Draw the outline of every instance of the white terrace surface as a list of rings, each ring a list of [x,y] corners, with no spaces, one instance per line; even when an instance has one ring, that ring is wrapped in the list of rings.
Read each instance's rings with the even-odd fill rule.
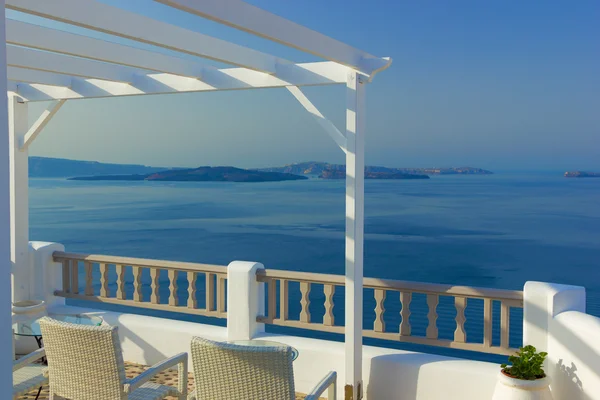
[[[164,5],[315,55],[324,61],[298,63],[91,0],[0,0],[0,44],[0,88],[9,94],[0,101],[0,279],[0,346],[0,387],[4,394],[10,390],[11,352],[9,301],[45,300],[53,311],[64,310],[64,297],[119,304],[227,318],[227,328],[127,314],[82,310],[102,314],[108,324],[119,325],[125,360],[147,364],[188,349],[192,335],[221,340],[265,337],[264,324],[284,325],[345,334],[343,343],[292,336],[278,336],[274,339],[295,346],[301,354],[295,364],[298,391],[306,391],[331,369],[339,374],[338,398],[401,399],[485,399],[491,396],[498,371],[497,365],[362,345],[363,335],[383,339],[509,355],[510,309],[524,307],[523,340],[550,354],[547,366],[556,399],[600,399],[600,321],[584,313],[585,293],[582,288],[529,282],[522,293],[460,287],[456,288],[363,278],[365,91],[375,75],[392,64],[389,58],[375,56],[239,0],[154,0]],[[61,245],[30,242],[28,216],[28,148],[65,102],[92,98],[286,87],[346,154],[346,277],[311,276],[291,272],[277,277],[257,263],[232,262],[228,267],[193,266],[164,261],[68,258]],[[131,300],[125,294],[123,272],[125,267],[146,268],[156,278],[159,269],[168,269],[172,293],[179,273],[208,275],[216,284],[205,287],[213,300],[203,309],[197,306],[193,288],[185,306],[179,305],[177,296],[171,295],[167,305],[160,301],[157,278],[153,279],[151,301],[141,298],[139,280]],[[344,84],[346,88],[346,127],[342,132],[326,119],[299,88],[303,86]],[[4,18],[5,8],[103,33],[114,39],[108,41]],[[440,296],[453,296],[456,313],[456,329],[452,340],[438,338],[436,307]],[[421,337],[412,334],[408,317],[413,293],[426,294],[429,309],[427,334]],[[483,300],[483,342],[470,343],[465,332],[465,310],[469,299]],[[385,297],[387,292],[400,294],[402,322],[396,331],[383,323]],[[313,322],[308,307],[311,284],[324,284],[326,313],[320,323]],[[287,281],[300,282],[302,311],[299,320],[287,319]],[[377,306],[373,329],[363,329],[363,287],[374,290]],[[345,326],[336,325],[331,311],[333,291],[342,285],[345,291]],[[78,267],[90,272],[95,262],[104,274],[100,294],[92,293],[90,273],[83,286],[79,284]],[[53,102],[31,127],[28,123],[28,103],[49,100]],[[501,302],[500,343],[493,343],[492,302]],[[106,269],[113,264],[118,276],[116,296],[108,293]],[[122,38],[144,44],[144,49],[118,44]],[[206,65],[205,58],[231,65],[224,69]],[[280,315],[275,315],[277,286],[281,288]]]

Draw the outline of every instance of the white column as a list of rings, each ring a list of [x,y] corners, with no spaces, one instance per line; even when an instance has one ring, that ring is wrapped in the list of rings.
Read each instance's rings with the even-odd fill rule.
[[[364,152],[365,116],[365,84],[360,81],[360,76],[353,71],[348,77],[346,96],[346,212],[345,261],[346,272],[345,277],[345,358],[345,368],[346,400],[356,400],[362,398],[362,332],[363,310],[363,281],[364,203]],[[348,396],[349,392],[348,385],[352,386],[352,397]]]
[[[549,344],[549,330],[553,319],[559,314],[566,311],[577,311],[585,313],[585,308],[586,296],[584,287],[541,282],[529,281],[524,286],[523,345],[534,345],[538,351],[548,352]]]
[[[256,271],[265,267],[260,263],[252,262],[234,261],[228,265],[227,288],[227,332],[228,340],[250,340],[260,333],[264,332],[264,324],[257,322],[257,316],[264,315],[265,307],[265,301],[264,284],[256,281]]]
[[[65,305],[65,298],[55,296],[54,292],[62,287],[62,263],[53,261],[53,253],[58,251],[62,252],[66,251],[64,245],[56,243],[33,241],[29,243],[29,249],[32,267],[31,270],[31,279],[30,293],[31,299],[39,300],[43,300],[48,308],[59,305]]]
[[[11,218],[10,226],[11,230],[11,250],[12,272],[13,301],[25,300],[29,299],[30,270],[29,251],[29,233],[28,168],[28,150],[20,151],[20,145],[28,129],[28,104],[23,102],[17,96],[9,96],[8,101],[8,114],[10,161],[10,190],[11,202],[10,206]]]
[[[10,144],[8,130],[7,100],[6,94],[6,57],[5,34],[5,0],[0,0],[0,94],[0,151],[0,392],[6,394],[12,392],[12,344],[11,329],[12,325],[11,308],[11,289],[10,285],[11,263],[10,252],[11,248],[10,209],[10,171],[9,154]]]

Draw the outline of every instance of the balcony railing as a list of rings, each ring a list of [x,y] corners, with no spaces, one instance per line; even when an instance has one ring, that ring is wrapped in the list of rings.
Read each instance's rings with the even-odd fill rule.
[[[475,351],[494,354],[511,355],[517,350],[511,346],[511,338],[520,340],[520,333],[511,336],[511,324],[517,329],[521,327],[520,315],[511,315],[511,309],[523,309],[523,291],[518,291],[366,278],[364,284],[365,327],[373,327],[362,331],[365,337],[409,343]],[[227,318],[226,290],[227,267],[223,266],[98,255],[78,254],[54,252],[54,260],[62,264],[62,289],[55,292],[56,296],[172,312]],[[268,269],[258,269],[256,281],[265,283],[266,315],[260,315],[255,319],[261,323],[335,333],[344,333],[343,310],[338,307],[334,312],[335,300],[343,302],[344,276]],[[80,275],[84,277],[85,283],[79,284]]]
[[[373,329],[364,329],[363,333],[365,337],[497,354],[510,355],[517,350],[510,347],[510,318],[511,308],[523,308],[523,291],[517,291],[390,280],[364,278],[365,293],[372,291],[375,304],[374,310]],[[343,288],[345,280],[344,276],[276,270],[259,270],[257,279],[267,285],[267,315],[259,317],[257,321],[269,324],[338,333],[344,333],[343,324],[336,325],[334,315],[334,296],[337,288]],[[453,333],[452,338],[440,338],[438,326],[438,308],[441,298],[449,298],[455,311]],[[477,324],[483,331],[482,342],[467,341],[467,333],[465,327],[468,301],[482,303],[483,311],[478,313],[481,319]],[[415,295],[421,295],[426,302],[426,307],[418,307],[418,311],[426,314],[426,329],[423,336],[415,335],[410,322],[411,304]],[[316,285],[322,286],[324,314],[315,322],[311,314],[311,288]],[[290,286],[292,282],[299,283],[300,299],[300,310],[298,319],[291,319],[288,311],[290,306]],[[386,300],[398,302],[400,321],[392,330],[386,322]],[[495,323],[493,309],[499,307],[499,324]],[[450,314],[447,300],[443,311],[446,317]],[[496,334],[493,334],[495,325],[499,325]],[[494,336],[499,337],[497,343],[493,343]],[[389,296],[393,293],[397,294],[394,300]]]
[[[55,295],[68,298],[115,304],[159,310],[222,318],[226,318],[226,288],[227,270],[226,266],[154,260],[137,258],[55,252],[54,261],[62,263],[62,290],[55,291]],[[166,274],[169,282],[168,289],[169,294],[167,303],[161,296],[161,274]],[[203,279],[205,286],[203,302],[205,306],[200,308],[198,292],[198,279]],[[79,267],[83,267],[85,279],[84,291],[80,294]],[[94,289],[92,276],[99,274],[100,287],[97,294]],[[180,290],[179,279],[186,274],[187,292]],[[127,284],[126,273],[133,274],[132,284]],[[111,291],[111,287],[116,286],[116,290]]]

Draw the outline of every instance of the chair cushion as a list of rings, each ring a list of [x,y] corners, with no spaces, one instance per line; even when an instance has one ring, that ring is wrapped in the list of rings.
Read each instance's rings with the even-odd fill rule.
[[[160,400],[167,396],[177,396],[178,392],[176,387],[161,385],[156,383],[148,382],[129,394],[128,400]]]
[[[27,365],[13,372],[13,396],[22,395],[47,383],[48,379],[42,374],[47,367],[42,365]]]

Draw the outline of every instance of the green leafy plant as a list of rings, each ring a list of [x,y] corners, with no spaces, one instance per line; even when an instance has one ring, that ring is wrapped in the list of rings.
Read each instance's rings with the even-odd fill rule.
[[[544,361],[547,356],[546,352],[538,352],[534,346],[529,345],[520,348],[516,355],[509,357],[510,367],[506,364],[501,364],[502,371],[506,374],[514,378],[525,380],[532,380],[544,378],[546,375],[542,367]]]

